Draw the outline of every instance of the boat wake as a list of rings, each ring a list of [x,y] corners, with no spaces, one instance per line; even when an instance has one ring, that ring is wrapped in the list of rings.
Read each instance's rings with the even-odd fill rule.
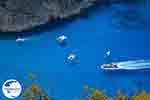
[[[135,70],[146,69],[150,69],[150,60],[134,60],[130,61],[129,59],[129,61],[115,62],[111,64],[118,66],[117,67],[109,68],[105,68],[102,64],[101,68],[103,69],[112,70],[124,69],[122,70]]]

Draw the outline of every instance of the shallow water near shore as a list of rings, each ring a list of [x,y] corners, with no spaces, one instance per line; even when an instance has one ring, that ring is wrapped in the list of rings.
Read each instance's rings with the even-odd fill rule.
[[[150,41],[149,28],[150,22],[148,19],[150,16],[148,13],[150,8],[139,5],[133,5],[115,4],[108,7],[102,9],[100,8],[91,14],[86,18],[78,19],[61,27],[52,30],[50,29],[39,34],[38,35],[28,36],[28,40],[20,45],[16,43],[15,39],[0,39],[0,60],[1,73],[0,80],[0,87],[5,80],[12,78],[17,79],[22,85],[24,89],[30,82],[27,77],[30,72],[32,72],[36,74],[38,78],[37,80],[38,84],[47,91],[49,95],[53,97],[57,100],[61,99],[68,100],[82,100],[81,96],[82,96],[83,87],[87,85],[96,88],[104,89],[111,96],[116,95],[116,90],[123,90],[127,95],[132,95],[138,90],[145,90],[150,92],[150,88],[149,85],[150,81],[149,77],[150,75],[150,71],[114,71],[116,72],[105,71],[95,68],[99,65],[107,62],[116,61],[128,60],[141,59],[150,59],[150,47],[149,43]],[[134,10],[138,16],[141,20],[133,21],[134,18],[127,23],[120,19],[122,19],[122,12],[128,12],[131,8],[134,14]],[[73,52],[77,54],[79,62],[76,65],[72,65],[64,63],[66,58],[68,54]],[[64,33],[68,38],[67,45],[62,47],[57,43],[56,38]],[[111,54],[110,58],[106,59],[104,57],[107,49],[110,49],[112,54]],[[4,100],[8,100],[3,95],[1,90],[0,95],[0,99]],[[138,84],[140,80],[141,84]],[[121,13],[117,13],[115,12],[121,12]],[[18,100],[18,98],[15,99]]]

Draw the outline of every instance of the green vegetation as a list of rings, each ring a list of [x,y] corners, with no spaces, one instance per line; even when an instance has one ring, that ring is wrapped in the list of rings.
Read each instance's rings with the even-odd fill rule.
[[[32,82],[32,84],[24,90],[22,95],[23,99],[24,100],[51,100],[51,99],[44,90],[35,83],[34,82],[35,78],[36,80],[36,75],[32,73],[30,73],[29,76],[29,78]]]
[[[24,99],[25,100],[51,100],[49,96],[37,85],[36,84],[32,84],[31,86],[26,89],[22,95],[22,96]]]
[[[119,90],[116,97],[111,97],[107,96],[105,92],[104,91],[92,88],[89,88],[87,85],[85,88],[86,93],[87,91],[89,95],[87,96],[83,96],[83,100],[150,100],[150,93],[145,93],[147,92],[143,91],[131,97],[125,95],[120,91]]]
[[[82,96],[82,100],[150,100],[150,93],[148,93],[144,91],[142,91],[132,96],[128,96],[123,93],[123,92],[119,90],[117,93],[117,95],[113,97],[109,97],[104,90],[97,89],[93,88],[88,87],[90,86],[85,86],[84,89],[84,94],[86,94]],[[36,80],[36,75],[32,73],[30,73],[29,76],[29,78],[32,82],[32,84],[24,90],[23,95],[22,93],[23,100],[51,100],[51,96],[50,98],[45,91],[34,82],[35,78]]]

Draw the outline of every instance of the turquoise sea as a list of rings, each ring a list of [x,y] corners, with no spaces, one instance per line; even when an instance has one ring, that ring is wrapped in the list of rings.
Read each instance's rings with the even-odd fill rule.
[[[3,37],[3,35],[0,36],[0,87],[8,79],[17,79],[22,85],[23,89],[32,83],[28,78],[28,73],[35,73],[38,77],[36,81],[46,92],[56,100],[82,100],[83,87],[87,85],[94,88],[105,90],[109,96],[116,96],[116,91],[121,89],[124,92],[129,95],[133,95],[136,91],[141,90],[150,91],[150,70],[126,71],[104,71],[100,69],[97,69],[97,66],[108,62],[114,61],[118,61],[142,59],[150,59],[150,18],[150,1],[148,0],[143,3],[134,3],[130,4],[126,3],[114,3],[106,5],[101,7],[97,7],[88,11],[88,15],[74,20],[70,22],[63,23],[53,28],[48,27],[45,31],[36,32],[32,33],[34,35],[27,35],[28,40],[21,44],[17,44],[14,37]],[[68,55],[72,52],[76,54],[78,58],[78,63],[73,65],[65,62]],[[63,34],[68,37],[67,44],[64,46],[59,45],[55,38]],[[2,91],[0,91],[0,100],[9,100],[3,96]],[[111,51],[111,55],[106,58],[105,54],[108,49]],[[17,98],[14,100],[21,100],[21,98]]]

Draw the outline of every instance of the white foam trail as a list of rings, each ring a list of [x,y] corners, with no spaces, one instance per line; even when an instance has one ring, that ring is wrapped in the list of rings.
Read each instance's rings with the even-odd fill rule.
[[[115,64],[117,64],[118,68],[121,69],[133,70],[138,69],[150,69],[150,60],[134,60],[132,61],[126,61],[114,63]]]

